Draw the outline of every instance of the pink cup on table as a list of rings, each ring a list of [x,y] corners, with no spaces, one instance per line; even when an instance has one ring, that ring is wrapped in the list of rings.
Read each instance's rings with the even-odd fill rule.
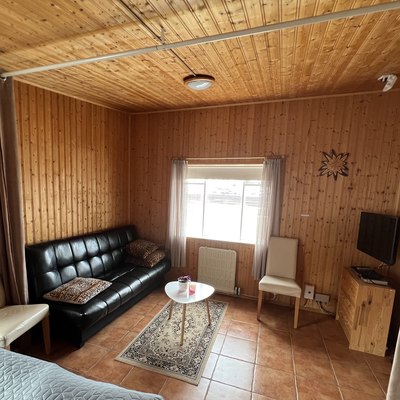
[[[196,289],[196,283],[194,282],[190,282],[189,285],[189,295],[191,295],[195,293]]]

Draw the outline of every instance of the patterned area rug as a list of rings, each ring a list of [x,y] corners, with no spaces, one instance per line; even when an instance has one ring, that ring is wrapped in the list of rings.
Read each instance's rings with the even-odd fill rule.
[[[211,319],[211,323],[209,327],[205,302],[192,303],[187,305],[184,338],[183,346],[179,346],[181,329],[182,305],[175,303],[173,309],[171,319],[168,320],[170,302],[166,305],[116,359],[126,363],[163,374],[197,385],[199,382],[227,307],[226,303],[214,300],[209,300],[209,304]]]

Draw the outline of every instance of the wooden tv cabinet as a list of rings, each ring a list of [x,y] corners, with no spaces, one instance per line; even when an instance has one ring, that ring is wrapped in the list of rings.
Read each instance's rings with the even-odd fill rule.
[[[395,291],[392,287],[363,282],[353,270],[346,268],[343,272],[340,291],[338,307],[336,317],[339,321],[349,341],[349,348],[352,349],[381,356],[385,355],[387,340],[393,305],[395,295]]]

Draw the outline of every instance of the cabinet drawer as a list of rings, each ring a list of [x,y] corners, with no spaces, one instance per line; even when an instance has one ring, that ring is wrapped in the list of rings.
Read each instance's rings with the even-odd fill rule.
[[[342,279],[341,286],[341,290],[354,304],[355,305],[358,293],[358,290],[359,286],[356,280],[354,279],[349,271],[345,271]]]

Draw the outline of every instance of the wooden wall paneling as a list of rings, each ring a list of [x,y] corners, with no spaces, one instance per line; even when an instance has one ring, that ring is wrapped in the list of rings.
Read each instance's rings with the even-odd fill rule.
[[[130,116],[120,112],[109,110],[21,83],[15,82],[17,126],[19,131],[19,143],[21,151],[22,182],[24,198],[24,214],[26,243],[34,243],[84,233],[119,225],[129,222],[128,198],[129,172],[126,165],[130,151],[127,145],[129,137],[128,121]]]
[[[121,136],[115,134],[117,130],[122,129],[120,122],[112,117],[109,109],[103,109],[104,115],[101,124],[102,138],[104,146],[100,148],[100,161],[103,170],[102,174],[104,183],[101,187],[102,209],[106,211],[102,215],[103,219],[102,224],[108,224],[112,219],[111,211],[108,205],[113,203],[115,206],[115,216],[118,220],[119,214],[119,208],[120,200],[119,195],[123,188],[118,188],[118,182],[120,182],[120,171],[117,167],[116,160],[118,159],[117,148],[123,148],[126,142],[122,142]],[[109,146],[107,142],[109,137],[115,137],[115,145]],[[121,164],[125,164],[125,159],[122,152],[120,157],[121,161]]]
[[[98,202],[102,200],[99,199],[100,193],[99,183],[101,176],[101,167],[98,163],[99,156],[97,144],[101,147],[101,136],[99,128],[99,117],[100,117],[98,108],[91,104],[93,118],[91,128],[91,160],[92,172],[91,176],[92,194],[92,217],[93,221],[92,230],[98,230],[99,222],[99,207]],[[98,176],[100,179],[97,179]]]
[[[215,113],[212,112],[212,110],[207,110],[207,112],[203,114],[202,122],[203,120],[203,125],[207,133],[205,135],[205,139],[203,143],[202,153],[204,158],[208,154],[215,154],[216,150],[215,139],[215,127],[213,123],[215,117]]]
[[[81,134],[81,147],[80,151],[81,155],[81,180],[80,190],[82,197],[82,202],[81,207],[82,211],[81,228],[81,232],[89,231],[88,224],[89,224],[88,205],[88,200],[89,196],[88,189],[88,182],[87,178],[88,174],[87,152],[88,142],[87,128],[87,123],[88,113],[83,102],[80,102],[80,112],[82,113]]]
[[[165,240],[165,227],[167,220],[169,182],[170,162],[173,157],[238,157],[261,156],[272,153],[287,155],[281,227],[281,235],[300,238],[300,274],[304,282],[314,284],[318,291],[331,295],[333,308],[337,294],[340,276],[343,267],[355,264],[374,265],[372,259],[356,250],[359,212],[367,208],[396,213],[393,203],[397,204],[399,173],[399,114],[396,107],[400,94],[395,92],[389,94],[324,98],[243,106],[236,106],[212,109],[169,112],[167,121],[163,113],[132,116],[133,143],[131,156],[143,163],[140,172],[134,171],[131,199],[136,197],[142,201],[131,201],[131,220],[144,229],[149,237],[161,242]],[[322,160],[322,151],[330,152],[331,148],[338,152],[349,152],[349,177],[339,176],[335,182],[332,177],[320,176],[318,171]],[[257,296],[257,283],[251,278],[252,253],[244,244],[229,244],[238,248],[239,258],[238,285],[246,295]],[[188,239],[188,270],[195,275],[197,266],[197,247],[203,242],[196,239]],[[152,181],[159,180],[161,191],[153,190]],[[213,247],[223,247],[225,243],[213,242]],[[160,166],[151,167],[155,158]],[[156,196],[149,204],[144,200]],[[158,224],[151,215],[156,215],[159,219]]]
[[[132,172],[131,173],[131,183],[130,210],[130,215],[131,221],[137,225],[139,233],[142,237],[150,238],[148,229],[149,223],[148,218],[148,207],[146,203],[148,192],[149,179],[145,179],[149,174],[149,149],[150,145],[149,140],[149,119],[145,116],[139,116],[131,121],[132,128],[131,137],[131,150],[130,155]],[[137,134],[132,133],[137,131]]]
[[[365,154],[365,141],[364,139],[365,131],[362,124],[364,117],[362,113],[362,102],[359,98],[358,101],[352,101],[351,112],[352,115],[350,124],[349,147],[350,156],[349,161],[350,176],[351,178],[348,183],[348,194],[345,199],[344,203],[346,216],[343,222],[342,230],[343,238],[342,244],[343,264],[350,254],[354,254],[353,245],[354,247],[353,239],[357,233],[358,225],[353,223],[357,216],[357,208],[354,206],[359,203],[357,196],[363,185],[362,180],[362,171],[366,169],[362,165],[363,154]],[[350,265],[355,265],[353,259]]]
[[[318,292],[326,292],[324,285],[325,276],[329,274],[329,266],[325,264],[318,265],[322,260],[327,259],[329,248],[329,235],[331,228],[331,212],[333,192],[341,185],[342,180],[338,182],[324,176],[314,181],[319,182],[317,200],[318,198],[319,207],[316,206],[315,210],[317,217],[320,237],[324,245],[318,247],[318,252],[314,252],[315,258],[314,264],[313,278]],[[329,151],[334,147],[338,152],[336,143],[337,139],[335,134],[332,130],[331,122],[333,113],[332,108],[336,102],[323,102],[322,106],[319,110],[319,122],[317,126],[317,134],[320,141],[317,150],[322,160],[322,151]],[[318,163],[315,163],[314,174],[318,178]],[[323,274],[319,273],[323,269]]]
[[[206,110],[200,110],[200,112],[196,112],[193,114],[194,120],[194,132],[193,130],[194,138],[194,154],[196,154],[198,158],[199,157],[207,157],[205,152],[204,149],[204,142],[206,141],[206,137],[204,134],[202,135],[199,134],[199,129],[203,130],[203,120],[204,116],[209,110],[204,109]]]
[[[160,225],[160,221],[164,221],[163,214],[166,215],[161,204],[162,192],[163,188],[161,186],[162,178],[162,171],[164,156],[166,148],[166,138],[168,135],[169,126],[168,125],[168,114],[164,114],[159,122],[161,124],[162,130],[161,134],[153,132],[150,138],[151,141],[154,145],[150,147],[149,156],[149,173],[150,177],[149,194],[147,201],[150,207],[150,210],[148,222],[150,222],[150,232],[158,239],[160,234],[159,230],[166,224]]]
[[[54,237],[61,237],[61,211],[60,188],[60,167],[58,162],[55,161],[59,159],[58,154],[59,142],[58,111],[57,94],[50,92],[50,97],[49,102],[46,106],[51,110],[50,114],[51,122],[49,134],[49,139],[52,144],[52,151],[49,155],[52,162],[52,169],[48,172],[52,174],[53,196],[53,200],[52,200],[54,216],[54,228],[53,233]],[[29,236],[27,236],[27,242],[35,242],[40,239],[35,240],[31,237],[28,241]],[[33,222],[26,221],[26,226],[29,226]],[[27,85],[19,85],[21,88]]]
[[[287,132],[291,139],[288,143],[284,153],[285,156],[284,171],[288,170],[292,171],[291,178],[291,182],[289,190],[293,188],[293,196],[288,196],[284,197],[284,201],[290,197],[289,201],[293,202],[293,206],[283,206],[287,211],[281,218],[282,223],[281,232],[292,232],[291,236],[299,239],[298,261],[296,278],[299,284],[303,287],[304,263],[304,243],[301,239],[301,235],[300,230],[302,219],[300,215],[304,213],[302,209],[302,192],[304,185],[298,184],[305,179],[303,158],[304,156],[296,127],[296,122],[295,115],[299,115],[298,110],[300,103],[293,103],[289,105],[288,115]],[[289,210],[292,210],[292,217]],[[283,183],[283,187],[287,186]]]
[[[204,110],[204,113],[202,113],[201,118],[201,124],[196,126],[202,126],[203,133],[204,134],[200,136],[204,139],[199,143],[201,143],[200,148],[200,153],[204,158],[206,154],[212,154],[213,152],[213,145],[211,140],[211,136],[212,113],[208,112],[211,110]]]
[[[69,149],[70,153],[69,162],[70,174],[69,179],[70,191],[69,195],[70,207],[70,216],[69,216],[71,227],[71,232],[78,232],[78,227],[77,218],[79,209],[76,201],[77,199],[77,194],[76,181],[78,180],[77,167],[77,120],[76,105],[77,101],[71,98],[70,98],[68,102],[69,115],[70,135]]]
[[[85,166],[85,170],[86,174],[85,177],[86,197],[84,200],[84,205],[87,218],[85,230],[88,231],[93,231],[92,220],[92,215],[93,209],[92,202],[93,198],[92,185],[92,159],[91,154],[92,150],[92,106],[89,104],[85,104],[83,112],[85,116],[84,118],[85,124],[83,125],[84,133],[83,138],[85,141],[85,146],[83,149],[83,158]]]
[[[89,217],[89,227],[88,227],[90,231],[96,230],[96,225],[95,221],[96,217],[96,172],[94,145],[95,147],[94,138],[94,126],[96,122],[95,108],[93,105],[89,105],[89,116],[88,123],[91,124],[87,126],[88,132],[88,154],[87,152],[89,167],[89,173],[88,177],[89,191],[88,190],[89,198],[89,207],[88,211]]]
[[[228,135],[229,131],[228,129],[229,125],[230,115],[231,108],[225,108],[218,112],[217,115],[218,121],[216,135],[216,140],[218,144],[216,147],[216,157],[220,157],[227,153],[228,143]]]
[[[42,112],[45,120],[44,123],[44,129],[43,136],[44,134],[45,151],[44,164],[46,180],[47,183],[46,188],[47,220],[47,233],[46,237],[49,238],[51,233],[55,231],[55,221],[54,198],[54,186],[52,152],[53,154],[53,144],[51,139],[52,125],[51,115],[46,114],[45,110],[49,109],[51,102],[51,95],[49,91],[44,91],[44,97],[42,107]]]
[[[245,143],[245,138],[250,134],[246,129],[245,123],[248,110],[251,106],[247,106],[240,107],[235,114],[234,131],[232,143],[232,153],[236,158],[239,154],[239,150],[245,156],[247,151]]]
[[[290,135],[291,140],[287,142],[286,147],[282,152],[286,155],[285,164],[285,171],[292,171],[289,177],[286,173],[286,179],[284,183],[284,188],[288,188],[284,197],[283,209],[286,210],[282,217],[283,221],[281,231],[283,236],[296,237],[299,239],[299,253],[297,271],[297,280],[302,285],[307,280],[304,275],[304,268],[306,252],[304,236],[301,230],[302,224],[306,226],[308,219],[307,217],[301,217],[301,214],[309,214],[308,207],[304,208],[303,199],[304,191],[308,188],[304,181],[307,177],[305,165],[309,166],[304,159],[307,156],[306,145],[299,134],[302,120],[297,121],[295,116],[303,116],[304,110],[302,109],[303,103],[289,103],[288,118],[290,121],[287,125],[288,135]],[[308,192],[306,191],[306,197],[308,197]]]
[[[327,247],[329,244],[330,220],[331,208],[331,193],[340,185],[331,178],[328,179],[327,176],[318,177],[318,171],[322,157],[321,151],[330,151],[334,146],[334,135],[330,126],[330,115],[332,102],[326,102],[323,100],[318,111],[316,129],[315,135],[317,140],[316,157],[313,167],[313,175],[317,178],[312,181],[316,183],[316,192],[314,208],[314,212],[316,216],[316,230],[313,237],[319,237],[323,245],[313,249],[312,274],[312,278],[316,285],[316,289],[320,292],[325,292],[323,282],[326,272],[330,270],[328,265],[321,260],[326,260],[327,254]],[[324,271],[323,275],[319,271]]]
[[[69,227],[68,235],[72,235],[74,231],[73,210],[73,198],[74,194],[73,187],[73,179],[76,179],[72,166],[75,155],[72,150],[73,148],[74,135],[75,135],[74,117],[71,109],[72,105],[71,102],[73,99],[67,97],[65,100],[65,145],[66,179],[66,196],[67,218],[68,227]]]
[[[38,154],[39,150],[39,136],[37,122],[37,109],[35,99],[36,89],[33,87],[29,87],[29,131],[31,146],[30,157],[30,164],[32,180],[32,202],[33,210],[37,210],[41,211],[40,191],[41,191],[40,179],[39,160]],[[39,218],[34,225],[34,233],[35,237],[41,237],[42,231],[41,226],[43,221]]]
[[[328,237],[326,258],[335,260],[335,256],[339,251],[340,248],[337,243],[338,221],[340,213],[341,196],[346,189],[346,181],[342,178],[339,182],[340,186],[340,190],[336,190],[334,185],[331,186],[329,193],[329,207],[330,211],[329,218],[329,228],[327,233]],[[332,145],[335,151],[346,153],[347,151],[347,142],[345,134],[342,133],[346,131],[342,127],[344,104],[344,98],[337,98],[335,102],[332,105],[330,120],[331,131],[334,138]],[[321,290],[324,293],[337,293],[338,277],[340,277],[340,264],[333,262],[331,267],[326,269],[323,279]],[[329,135],[329,131],[325,134]]]
[[[77,100],[74,104],[74,109],[76,129],[75,142],[75,163],[73,168],[75,172],[74,193],[74,207],[75,211],[73,216],[74,220],[74,225],[78,233],[82,233],[83,225],[80,224],[80,221],[84,222],[84,216],[82,204],[83,202],[83,184],[82,173],[83,175],[82,166],[82,102]]]
[[[64,150],[63,154],[65,158],[65,202],[66,212],[65,219],[66,217],[67,236],[71,236],[73,231],[72,206],[72,179],[71,160],[73,156],[71,149],[72,135],[71,119],[72,115],[71,116],[70,102],[71,98],[63,97],[62,99],[64,107],[64,129],[63,133],[64,143]]]
[[[112,152],[114,145],[106,148],[106,139],[105,124],[104,122],[108,111],[104,108],[97,108],[99,113],[97,118],[98,124],[97,128],[99,133],[100,146],[96,146],[96,157],[97,155],[96,165],[100,167],[100,180],[96,179],[97,187],[97,194],[96,198],[97,200],[98,220],[97,225],[99,230],[104,224],[108,222],[108,214],[109,210],[106,206],[108,202],[108,197],[106,194],[110,188],[112,192],[114,190],[113,197],[117,195],[115,189],[113,182],[117,181],[115,167],[112,161]],[[105,172],[106,168],[115,180],[110,182],[105,179]],[[118,144],[118,136],[114,139],[117,146]],[[107,182],[111,186],[107,187]],[[108,135],[111,132],[107,132]]]
[[[38,100],[31,105],[35,108],[36,118],[35,126],[37,145],[37,151],[35,163],[37,162],[38,186],[38,195],[39,207],[41,214],[47,214],[48,212],[46,190],[47,192],[46,177],[46,156],[44,136],[44,117],[43,112],[44,108],[43,99],[43,91],[36,91],[33,87],[37,99]],[[40,229],[40,233],[41,237],[48,237],[48,221],[42,219],[39,221]],[[40,158],[39,154],[43,155]]]
[[[229,154],[233,157],[235,157],[236,156],[235,151],[235,135],[240,114],[240,108],[235,108],[230,117],[228,131],[227,145],[228,144],[227,150],[227,154]]]
[[[68,228],[66,206],[66,179],[65,156],[65,120],[64,115],[65,111],[64,106],[64,98],[58,95],[56,99],[58,104],[57,111],[57,118],[56,116],[57,125],[58,145],[55,149],[59,152],[56,156],[56,160],[58,160],[59,170],[59,188],[58,186],[60,201],[60,233],[65,231],[65,236],[69,236],[68,233]]]
[[[393,128],[389,129],[386,121],[388,121],[390,117],[390,111],[391,107],[388,107],[384,102],[380,102],[376,111],[380,117],[372,122],[373,126],[371,134],[373,134],[375,138],[375,142],[374,146],[376,153],[373,158],[371,167],[377,177],[374,179],[375,183],[374,194],[376,195],[383,194],[389,190],[394,190],[386,187],[387,183],[386,179],[379,179],[379,169],[388,170],[389,163],[391,158],[392,136]],[[382,201],[381,206],[381,211],[386,212],[388,211],[388,205],[385,201]],[[383,154],[390,155],[381,159],[378,154]],[[391,204],[389,207],[393,209]],[[373,203],[371,205],[373,208]]]
[[[120,149],[125,149],[129,148],[129,127],[127,124],[128,120],[122,121],[114,117],[111,122],[110,114],[111,110],[107,110],[108,117],[106,119],[107,122],[105,132],[106,137],[110,135],[118,137],[118,147],[112,146],[112,156],[115,174],[112,177],[107,169],[107,164],[105,164],[105,178],[107,182],[106,187],[111,185],[112,189],[112,192],[108,192],[108,199],[107,204],[116,204],[116,218],[125,223],[129,220],[129,213],[125,206],[122,209],[122,205],[128,205],[127,201],[128,195],[127,187],[130,183],[128,155],[126,151],[120,151]],[[111,208],[108,205],[108,221],[112,220]],[[128,184],[121,185],[123,174]],[[124,132],[126,133],[123,135],[117,135],[117,131]],[[118,167],[119,163],[118,160],[121,160],[122,169]],[[122,172],[127,170],[127,174]]]
[[[21,165],[22,183],[24,194],[24,218],[26,222],[25,225],[25,237],[33,237],[33,217],[31,177],[30,162],[30,141],[29,134],[23,134],[23,132],[29,132],[29,109],[28,105],[29,99],[28,90],[28,86],[17,86],[15,89],[15,98],[16,104],[21,104],[20,108],[16,110],[16,118],[19,123],[20,130],[19,133],[19,140],[21,151]]]
[[[330,293],[334,293],[339,290],[334,288],[339,284],[341,277],[343,261],[343,248],[346,241],[344,228],[347,223],[347,208],[343,205],[349,203],[349,198],[352,190],[350,182],[344,182],[342,189],[336,200],[336,213],[333,214],[336,221],[336,227],[334,236],[335,247],[333,257],[333,262],[338,268],[331,273]],[[342,146],[341,151],[350,153],[347,165],[349,169],[349,176],[351,173],[354,177],[354,169],[351,161],[354,156],[350,147],[351,133],[351,120],[353,103],[350,97],[337,98],[337,106],[335,112],[335,119],[334,130],[340,134],[339,144]],[[346,143],[348,147],[344,147]]]

